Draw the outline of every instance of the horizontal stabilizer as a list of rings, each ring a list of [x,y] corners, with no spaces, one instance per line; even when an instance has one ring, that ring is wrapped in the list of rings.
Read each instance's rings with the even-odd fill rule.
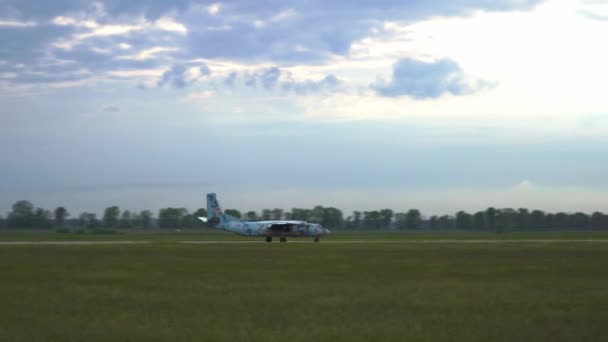
[[[204,222],[206,222],[209,220],[205,217],[198,217],[198,219]]]

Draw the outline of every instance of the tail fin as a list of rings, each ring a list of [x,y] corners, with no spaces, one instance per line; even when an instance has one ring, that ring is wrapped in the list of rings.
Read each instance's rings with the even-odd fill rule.
[[[211,225],[224,224],[233,221],[241,221],[238,218],[225,214],[220,206],[215,193],[208,193],[207,196],[207,209],[208,221]]]

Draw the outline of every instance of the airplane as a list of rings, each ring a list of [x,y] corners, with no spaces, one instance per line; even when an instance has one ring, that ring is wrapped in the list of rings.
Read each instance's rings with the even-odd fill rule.
[[[313,242],[319,242],[321,236],[331,234],[330,230],[321,226],[322,225],[296,220],[249,221],[244,221],[238,218],[225,214],[220,206],[215,193],[209,193],[207,196],[207,209],[208,217],[198,217],[202,222],[207,222],[214,228],[223,230],[246,236],[265,236],[268,243],[272,242],[273,237],[280,237],[280,242],[286,242],[288,237],[313,237]]]

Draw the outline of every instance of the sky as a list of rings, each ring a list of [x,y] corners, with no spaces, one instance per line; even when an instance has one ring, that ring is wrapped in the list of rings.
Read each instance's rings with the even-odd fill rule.
[[[349,211],[389,208],[400,211],[418,207],[426,215],[480,210],[489,207],[537,208],[552,211],[608,211],[608,100],[605,89],[608,76],[608,2],[597,0],[477,0],[233,1],[215,2],[188,0],[162,1],[0,0],[0,215],[5,215],[16,200],[26,199],[43,208],[65,205],[74,216],[83,211],[99,212],[114,203],[124,209],[137,210],[179,206],[192,210],[204,206],[204,193],[216,192],[225,207],[249,209],[333,206]]]

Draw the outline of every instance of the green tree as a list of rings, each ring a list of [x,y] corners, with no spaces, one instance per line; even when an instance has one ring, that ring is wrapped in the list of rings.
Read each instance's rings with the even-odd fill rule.
[[[186,212],[182,217],[181,219],[180,228],[194,228],[199,226],[198,224],[199,220],[193,215]]]
[[[283,210],[278,208],[274,208],[271,212],[271,219],[274,220],[282,220],[284,215]]]
[[[270,209],[263,209],[261,213],[261,220],[267,221],[265,220],[270,220],[272,216],[272,213]]]
[[[90,228],[94,228],[98,226],[99,224],[95,213],[92,213],[84,212],[79,215],[79,225],[83,227]]]
[[[160,209],[158,218],[159,222],[159,228],[183,228],[184,218],[188,213],[187,209],[183,208],[164,208]]]
[[[309,209],[296,208],[292,208],[291,215],[291,219],[294,220],[310,221],[312,216],[312,211]]]
[[[393,210],[389,209],[382,209],[379,211],[380,217],[381,215],[382,224],[383,228],[390,228],[391,223],[394,216],[394,214]]]
[[[420,211],[416,209],[410,209],[406,214],[406,228],[409,229],[420,229],[422,221],[422,219]]]
[[[608,215],[606,215],[600,212],[593,212],[590,218],[590,224],[593,229],[608,229]]]
[[[37,208],[34,213],[33,224],[33,228],[51,228],[52,226],[51,212],[42,208]]]
[[[104,224],[108,227],[113,228],[117,227],[119,223],[120,211],[119,207],[117,206],[110,206],[112,207],[107,207],[104,212],[103,219]]]
[[[195,223],[194,221],[193,227],[196,228],[201,228],[207,226],[207,224],[199,219],[199,217],[207,217],[207,212],[205,208],[199,208],[192,214],[192,218],[193,216]]]
[[[496,216],[497,227],[501,232],[505,230],[510,231],[518,228],[519,221],[519,217],[518,212],[511,208],[504,208],[497,211],[497,218]]]
[[[485,214],[485,220],[487,229],[490,230],[495,231],[497,227],[496,226],[497,211],[494,207],[490,207],[486,209]]]
[[[429,219],[429,228],[432,229],[441,229],[441,226],[440,221],[438,216],[434,215],[432,215]],[[403,229],[406,228],[405,224],[404,222],[402,230]],[[405,218],[405,214],[400,214],[403,215],[404,215]],[[402,221],[405,222],[405,220]]]
[[[64,225],[66,218],[70,215],[65,207],[61,206],[60,206],[56,208],[54,212],[55,224],[60,227]]]
[[[380,229],[382,225],[382,219],[380,215],[380,212],[376,210],[372,210],[374,211],[365,211],[363,214],[363,220],[364,228],[369,229]]]
[[[545,216],[545,224],[544,224],[546,229],[553,229],[556,227],[556,223],[555,214],[551,213],[547,213]]]
[[[12,207],[12,211],[9,213],[7,220],[7,226],[10,228],[33,228],[35,223],[34,211],[34,207],[32,203],[25,200],[21,200],[14,203]]]
[[[344,219],[343,218],[343,212],[338,209],[334,207],[327,207],[323,209],[323,213],[321,222],[321,225],[335,229],[339,229],[342,228]]]
[[[473,217],[473,225],[474,229],[478,230],[482,230],[487,229],[486,224],[486,213],[482,211],[475,213]]]
[[[0,216],[0,229],[6,228],[6,219],[4,217]]]
[[[520,230],[528,230],[532,228],[531,217],[531,215],[528,209],[524,208],[519,208],[518,211],[517,215],[518,215],[517,219],[518,223],[517,224],[517,228]]]
[[[358,211],[354,211],[353,214],[353,225],[355,229],[360,229],[362,226],[362,212]]]
[[[254,211],[248,211],[245,215],[246,220],[249,221],[256,221],[258,220],[258,216],[256,212]]]
[[[561,212],[557,212],[559,213],[554,214],[553,225],[554,223],[554,228],[563,229],[564,229],[568,228],[569,224],[569,216],[567,213]]]
[[[312,210],[310,221],[316,223],[322,224],[323,222],[324,217],[325,213],[325,210],[323,206],[317,205]]]
[[[473,228],[473,216],[469,214],[464,211],[458,211],[456,214],[456,225],[457,229],[468,230]]]
[[[589,215],[586,214],[581,212],[577,212],[575,213],[570,215],[569,220],[569,228],[576,229],[588,229],[590,224],[590,219]]]
[[[141,224],[142,228],[147,229],[151,227],[152,216],[152,212],[149,210],[143,210],[144,211],[141,211],[139,217],[140,215]]]
[[[530,214],[530,229],[535,230],[543,229],[546,228],[545,215],[546,214],[542,211],[538,210],[533,210]]]
[[[225,214],[235,217],[240,219],[241,217],[241,212],[239,210],[233,209],[226,209],[225,212]]]
[[[443,215],[438,218],[438,225],[440,229],[449,230],[454,229],[456,225],[456,222],[454,218],[448,215]]]
[[[126,210],[122,212],[119,226],[122,228],[132,228],[133,226],[133,218],[131,212],[128,210]]]

